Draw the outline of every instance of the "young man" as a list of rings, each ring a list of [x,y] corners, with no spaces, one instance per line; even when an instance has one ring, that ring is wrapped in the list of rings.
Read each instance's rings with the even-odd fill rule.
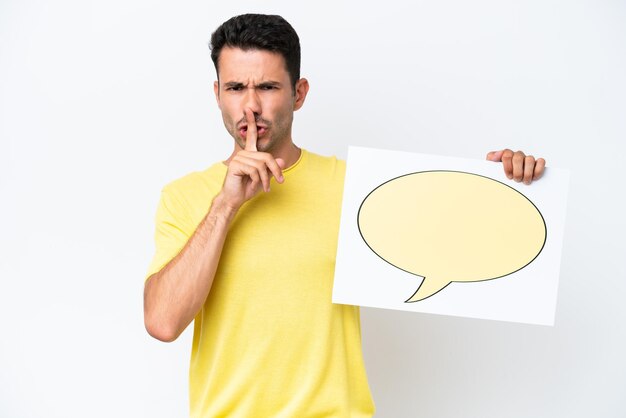
[[[144,297],[145,325],[150,334],[161,341],[173,341],[195,319],[190,369],[190,409],[192,417],[369,417],[375,413],[362,358],[358,307],[331,304],[331,297],[345,164],[335,158],[319,156],[296,147],[291,136],[293,113],[303,105],[309,88],[307,80],[300,77],[300,46],[296,31],[280,16],[244,15],[229,19],[214,32],[210,41],[218,79],[213,86],[225,127],[234,140],[234,151],[226,161],[217,163],[204,171],[193,173],[164,186],[157,212],[156,253],[147,273]],[[508,176],[529,182],[541,175],[545,162],[507,150],[488,154],[488,160],[503,161]]]

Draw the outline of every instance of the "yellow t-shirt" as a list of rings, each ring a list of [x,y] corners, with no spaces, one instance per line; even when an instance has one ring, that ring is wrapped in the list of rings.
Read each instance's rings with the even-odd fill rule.
[[[260,194],[243,205],[230,227],[212,288],[202,309],[195,318],[190,367],[190,411],[192,417],[371,417],[374,410],[363,361],[358,307],[331,303],[332,288],[345,168],[345,163],[334,158],[319,156],[302,150],[299,161],[284,171],[285,182],[279,185],[273,179],[270,192]],[[206,214],[213,198],[221,188],[227,168],[223,163],[218,163],[203,171],[190,174],[169,184],[163,189],[156,220],[156,253],[146,277],[157,272],[179,252]]]

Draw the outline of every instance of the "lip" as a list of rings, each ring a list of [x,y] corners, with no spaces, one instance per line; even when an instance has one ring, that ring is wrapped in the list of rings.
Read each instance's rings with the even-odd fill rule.
[[[247,124],[243,124],[238,127],[239,130],[247,130]],[[262,124],[257,124],[257,129],[258,129],[262,128],[267,129],[267,126]]]
[[[264,136],[267,133],[268,129],[266,126],[262,125],[257,125],[257,136],[260,137]],[[247,125],[242,125],[238,130],[239,134],[242,138],[246,138],[247,136]]]

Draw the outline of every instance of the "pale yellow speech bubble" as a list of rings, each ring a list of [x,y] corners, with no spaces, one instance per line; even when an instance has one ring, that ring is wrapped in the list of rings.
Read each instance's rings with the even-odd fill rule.
[[[374,189],[362,202],[358,215],[358,227],[365,242],[379,257],[398,268],[424,278],[418,289],[406,302],[416,302],[432,296],[453,282],[471,282],[489,280],[503,277],[523,268],[534,260],[542,250],[545,243],[547,232],[543,217],[535,205],[521,193],[508,185],[481,175],[456,171],[424,171],[401,176],[388,181]]]

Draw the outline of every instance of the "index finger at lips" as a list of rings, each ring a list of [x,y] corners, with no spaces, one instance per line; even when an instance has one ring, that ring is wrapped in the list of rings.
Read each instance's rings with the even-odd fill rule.
[[[252,110],[246,107],[245,111],[247,126],[246,140],[245,149],[248,151],[257,151],[257,145],[256,147],[257,139],[257,128],[254,114]]]

